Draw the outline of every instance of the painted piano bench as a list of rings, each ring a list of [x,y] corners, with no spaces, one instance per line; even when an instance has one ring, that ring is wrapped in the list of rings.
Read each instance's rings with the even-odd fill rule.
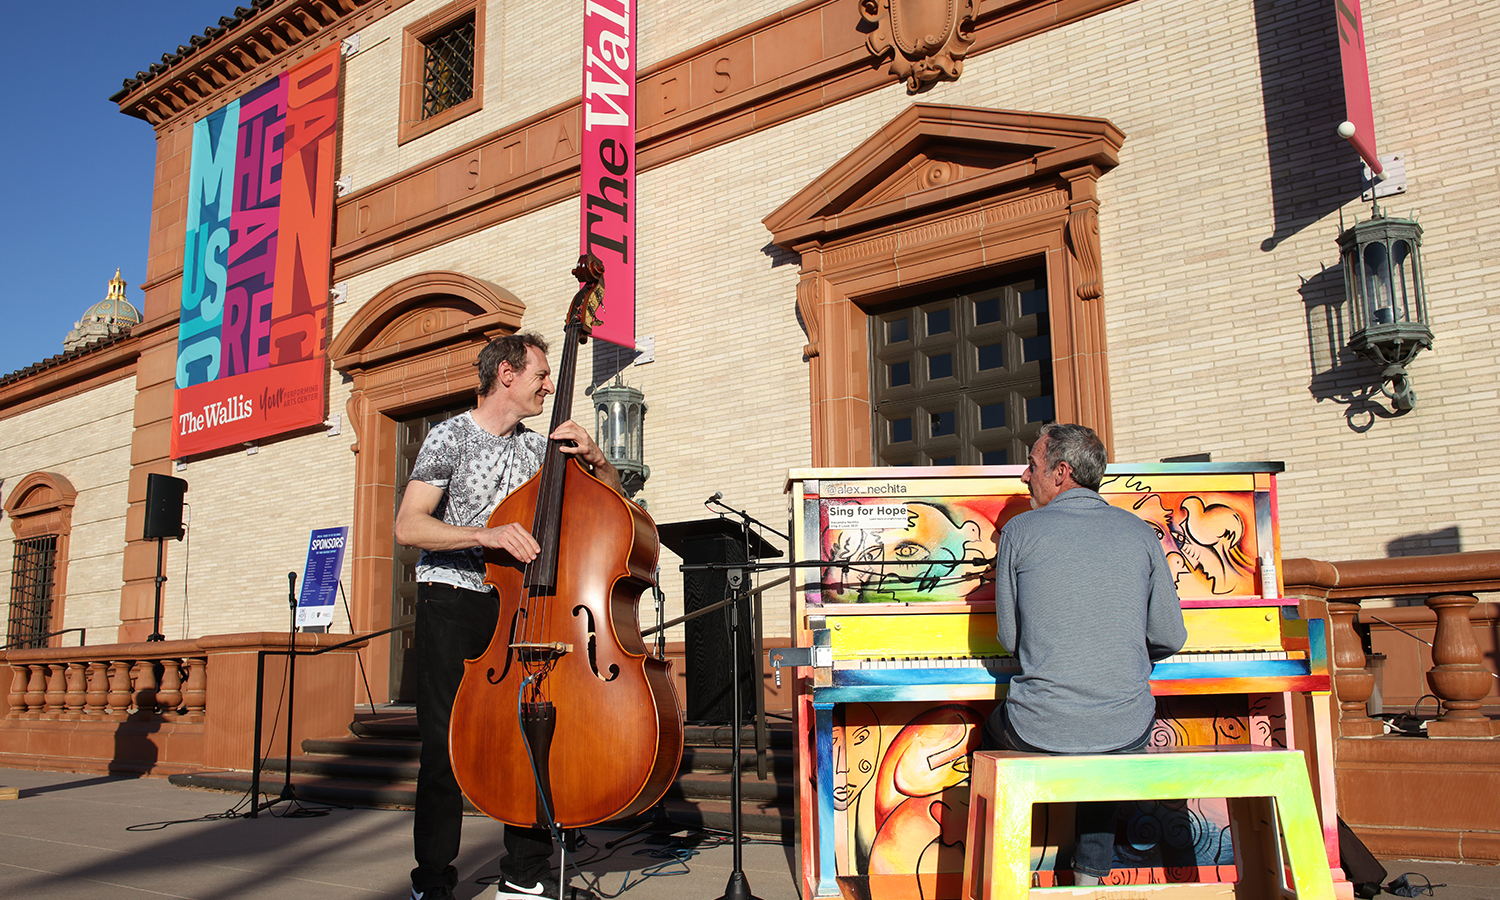
[[[973,754],[970,813],[964,875],[964,900],[1008,900],[1063,895],[1111,897],[1161,895],[1188,897],[1280,898],[1290,894],[1306,900],[1333,900],[1331,874],[1302,752],[1249,746],[1156,748],[1131,754],[1060,756],[1002,751],[978,751]],[[1238,876],[1235,884],[1182,884],[1033,888],[1030,868],[1032,804],[1089,801],[1222,798],[1228,799]],[[1289,867],[1292,885],[1285,885],[1282,873]]]

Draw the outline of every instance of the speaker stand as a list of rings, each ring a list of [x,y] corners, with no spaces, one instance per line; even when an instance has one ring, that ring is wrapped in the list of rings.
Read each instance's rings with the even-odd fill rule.
[[[166,579],[163,573],[164,561],[163,548],[164,538],[157,537],[158,548],[155,584],[155,598],[153,620],[153,631],[147,638],[147,642],[159,642],[164,641],[164,636],[161,632],[162,596],[164,583]]]

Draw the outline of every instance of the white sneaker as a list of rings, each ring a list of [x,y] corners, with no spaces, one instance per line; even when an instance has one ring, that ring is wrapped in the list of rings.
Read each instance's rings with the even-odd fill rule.
[[[530,884],[503,874],[497,885],[496,900],[558,900],[560,892],[558,880],[549,875]],[[586,889],[569,885],[564,900],[598,900],[597,896]]]

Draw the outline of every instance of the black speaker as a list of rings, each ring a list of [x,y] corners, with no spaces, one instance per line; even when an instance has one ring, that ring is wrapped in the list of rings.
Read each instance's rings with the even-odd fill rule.
[[[730,723],[734,714],[733,693],[734,683],[728,608],[684,622],[686,681],[685,719],[693,723]],[[724,517],[659,525],[660,543],[679,555],[685,564],[728,566],[745,564],[750,559],[781,556],[781,552],[752,532],[747,555],[745,527]],[[738,603],[742,721],[753,720],[761,670],[754,647],[753,600]],[[726,599],[730,593],[728,572],[722,568],[688,571],[683,574],[684,611],[690,613]]]
[[[170,538],[181,540],[185,534],[182,525],[183,498],[188,486],[187,481],[172,476],[148,473],[145,519],[143,534],[143,539],[161,539]]]

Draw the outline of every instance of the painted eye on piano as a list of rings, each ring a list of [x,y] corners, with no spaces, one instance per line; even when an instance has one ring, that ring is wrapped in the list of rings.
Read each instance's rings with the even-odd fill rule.
[[[892,551],[894,557],[900,560],[910,560],[915,558],[924,557],[928,554],[928,548],[919,543],[909,541],[905,541],[896,545]]]

